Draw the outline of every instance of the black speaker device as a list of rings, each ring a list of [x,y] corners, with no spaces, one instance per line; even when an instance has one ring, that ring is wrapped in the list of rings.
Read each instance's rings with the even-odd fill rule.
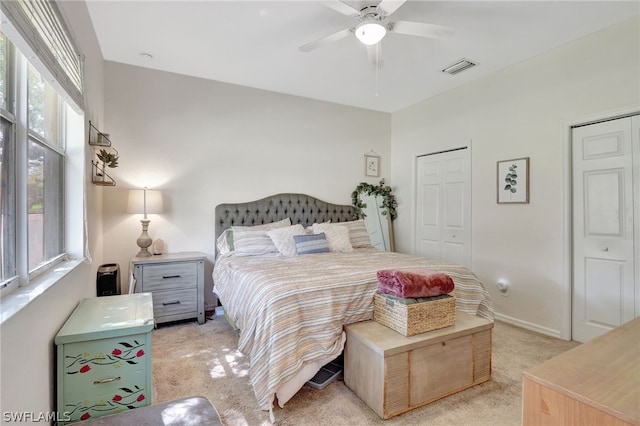
[[[115,264],[106,264],[102,265],[98,268],[96,286],[98,297],[105,296],[117,295],[121,294],[120,272],[119,265],[114,263]]]

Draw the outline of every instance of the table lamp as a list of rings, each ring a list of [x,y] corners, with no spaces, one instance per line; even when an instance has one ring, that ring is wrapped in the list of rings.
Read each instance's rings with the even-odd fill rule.
[[[162,192],[157,190],[149,190],[145,187],[144,189],[133,189],[129,190],[127,212],[137,214],[143,213],[144,217],[140,221],[142,225],[142,233],[137,240],[137,244],[140,249],[136,257],[148,257],[152,255],[148,249],[152,245],[152,240],[148,233],[148,228],[150,221],[147,217],[147,214],[158,214],[163,212],[163,205]]]

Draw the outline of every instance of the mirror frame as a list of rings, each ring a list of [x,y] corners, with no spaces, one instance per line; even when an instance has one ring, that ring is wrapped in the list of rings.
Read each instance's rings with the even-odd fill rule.
[[[352,203],[355,207],[354,214],[354,219],[364,218],[363,209],[367,206],[360,198],[361,193],[375,197],[382,197],[381,214],[387,217],[389,240],[389,245],[390,251],[395,252],[395,241],[392,222],[397,218],[397,201],[395,197],[392,193],[392,188],[386,184],[383,178],[378,185],[372,185],[365,182],[360,182],[356,188],[352,193]]]

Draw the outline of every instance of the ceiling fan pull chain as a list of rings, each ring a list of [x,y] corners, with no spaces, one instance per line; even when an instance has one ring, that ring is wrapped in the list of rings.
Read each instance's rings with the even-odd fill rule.
[[[378,55],[379,53],[379,47],[380,43],[376,43],[376,55],[375,82],[375,97],[379,97],[378,84],[378,80],[379,66],[377,66],[379,59]]]

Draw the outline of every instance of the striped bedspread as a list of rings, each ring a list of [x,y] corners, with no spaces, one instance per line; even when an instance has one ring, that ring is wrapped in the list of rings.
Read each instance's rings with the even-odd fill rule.
[[[357,249],[350,253],[324,253],[286,257],[274,255],[240,257],[227,254],[222,256],[216,261],[213,273],[214,289],[227,313],[240,329],[239,350],[250,357],[250,380],[261,409],[267,410],[272,407],[275,393],[281,385],[295,376],[307,363],[329,356],[338,356],[342,349],[341,338],[343,324],[373,319],[373,297],[377,289],[376,272],[381,269],[396,269],[422,267],[444,272],[451,276],[455,284],[456,309],[493,321],[493,310],[489,294],[474,274],[465,267],[440,261],[374,249]]]

